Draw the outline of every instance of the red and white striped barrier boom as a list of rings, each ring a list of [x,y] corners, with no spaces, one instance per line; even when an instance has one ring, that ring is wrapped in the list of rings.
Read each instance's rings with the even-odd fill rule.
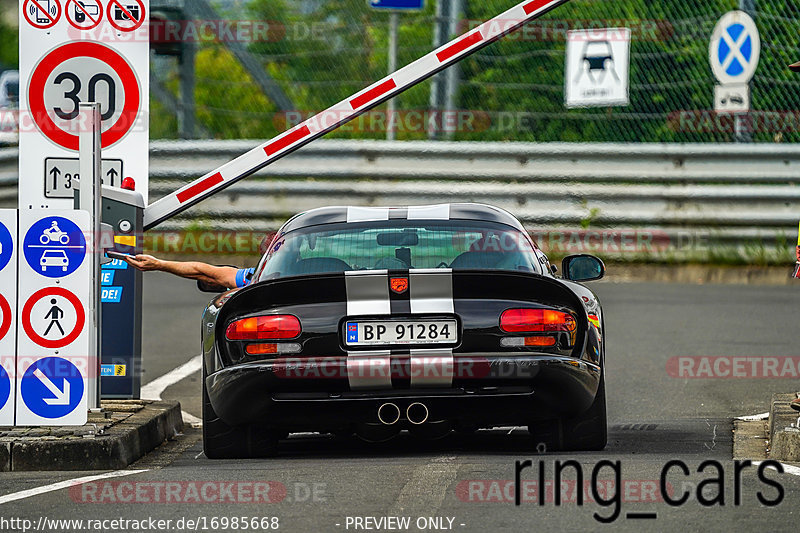
[[[569,0],[526,0],[512,8],[341,102],[320,113],[262,145],[248,152],[186,186],[148,206],[144,213],[144,229],[150,229],[185,210],[217,192],[252,174],[408,89],[473,53],[485,47]]]

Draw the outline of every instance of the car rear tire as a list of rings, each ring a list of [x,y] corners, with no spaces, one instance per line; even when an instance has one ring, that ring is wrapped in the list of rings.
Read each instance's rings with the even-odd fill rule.
[[[603,450],[607,443],[607,418],[604,375],[603,373],[594,401],[587,411],[576,417],[532,423],[528,427],[531,436],[538,452],[543,453],[550,451],[594,451]]]
[[[202,380],[202,391],[203,401],[202,408],[203,430],[203,451],[208,459],[230,459],[271,457],[277,454],[278,439],[280,435],[278,431],[258,425],[230,426],[218,417],[213,408],[206,390],[206,375],[205,365],[203,365]]]

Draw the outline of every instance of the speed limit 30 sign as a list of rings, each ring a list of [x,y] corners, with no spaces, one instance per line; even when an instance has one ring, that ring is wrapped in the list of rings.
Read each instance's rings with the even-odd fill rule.
[[[140,84],[132,67],[119,53],[104,44],[89,42],[75,42],[62,45],[48,54],[39,62],[30,79],[28,92],[31,115],[41,133],[58,146],[73,151],[77,151],[81,124],[77,121],[82,95],[86,94],[87,101],[105,100],[105,107],[100,109],[103,122],[102,149],[110,148],[122,139],[135,125],[142,103]],[[82,87],[86,78],[86,87]]]
[[[51,15],[46,24],[30,24],[30,2],[20,1],[20,157],[19,207],[23,209],[38,208],[63,209],[72,207],[72,188],[77,174],[51,162],[76,160],[78,153],[79,135],[83,127],[79,113],[79,104],[89,102],[99,102],[102,120],[101,140],[104,160],[114,161],[112,175],[105,185],[118,186],[123,177],[134,177],[137,191],[148,199],[149,88],[149,37],[147,25],[141,23],[149,14],[149,1],[139,0],[119,3],[112,0],[62,1],[64,14]],[[124,169],[124,176],[116,176]],[[41,19],[48,18],[39,13]]]

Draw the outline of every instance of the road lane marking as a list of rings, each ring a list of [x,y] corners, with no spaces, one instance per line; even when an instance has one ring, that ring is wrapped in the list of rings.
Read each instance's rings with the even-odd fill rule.
[[[120,470],[98,475],[84,477],[60,482],[32,489],[25,490],[0,497],[0,505],[16,501],[51,492],[69,488],[75,485],[81,485],[87,483],[104,479],[128,476],[146,472],[149,470]]]
[[[410,478],[401,491],[397,499],[388,512],[387,516],[399,516],[403,513],[407,514],[411,511],[422,516],[433,516],[441,506],[445,498],[447,491],[451,484],[455,482],[460,464],[456,464],[456,457],[436,457],[427,463],[416,468]]]
[[[141,398],[151,400],[162,400],[161,395],[166,388],[179,382],[192,374],[201,370],[202,364],[202,355],[198,355],[189,361],[147,384],[141,388]]]
[[[189,361],[147,384],[141,388],[141,398],[147,400],[153,400],[160,401],[162,393],[169,387],[197,372],[201,371],[202,367],[202,355],[198,355]],[[182,417],[185,422],[194,426],[201,424],[202,420],[186,411],[182,411]]]
[[[765,420],[769,418],[769,412],[764,413],[745,416],[735,418],[735,420],[746,421],[756,421]]]
[[[780,462],[780,463],[784,470],[784,473],[793,475],[800,476],[800,467],[790,465]],[[754,466],[758,466],[764,461],[753,461]]]

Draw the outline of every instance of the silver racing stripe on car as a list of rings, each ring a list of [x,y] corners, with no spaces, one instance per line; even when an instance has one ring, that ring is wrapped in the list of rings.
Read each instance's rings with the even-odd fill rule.
[[[415,206],[405,208],[361,207],[359,206],[353,206],[347,207],[347,223],[382,221],[387,221],[391,219],[412,220],[450,220],[450,213],[451,207],[448,203],[439,205]]]
[[[348,319],[360,316],[391,315],[391,307],[389,291],[388,270],[381,271],[350,271],[345,273],[345,277]],[[349,385],[352,390],[375,389],[392,389],[391,368],[391,351],[387,350],[379,351],[347,351],[347,372]]]
[[[392,389],[391,362],[391,353],[388,349],[379,351],[355,352],[348,352],[347,361],[347,372],[349,385],[352,390],[383,389]]]
[[[374,271],[349,271],[345,273],[347,308],[347,316],[351,317],[359,315],[391,315],[391,309],[388,278],[388,270],[376,270]]]
[[[419,269],[409,271],[410,306],[412,314],[454,314],[453,278],[451,269]],[[451,348],[437,348],[435,349],[412,349],[410,360],[411,388],[451,387],[453,382],[454,363],[453,352]]]
[[[454,359],[452,349],[411,349],[410,366],[411,388],[451,387],[453,383],[454,371]]]
[[[454,310],[452,269],[416,269],[409,272],[410,305],[412,314],[453,314]]]
[[[433,315],[454,315],[453,284],[452,269],[418,269],[408,271],[410,308],[412,315],[426,314]],[[347,314],[348,319],[361,316],[391,315],[391,301],[389,285],[389,271],[363,271],[346,272]],[[392,351],[348,351],[347,362],[348,380],[351,390],[376,389],[392,389]],[[454,361],[452,349],[410,349],[410,384],[411,388],[446,387],[452,386]]]
[[[347,223],[381,221],[385,221],[389,220],[389,208],[357,207],[347,207]]]
[[[450,204],[443,204],[441,205],[419,206],[408,208],[408,220],[450,220]]]

